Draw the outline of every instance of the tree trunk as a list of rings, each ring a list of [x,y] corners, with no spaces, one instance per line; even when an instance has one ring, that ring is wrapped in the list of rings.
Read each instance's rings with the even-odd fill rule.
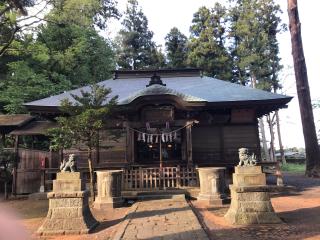
[[[263,117],[259,118],[259,126],[261,134],[261,139],[265,156],[266,160],[266,161],[270,161],[270,156],[268,150],[267,141],[266,143],[265,129],[263,119]],[[252,73],[251,76],[251,82],[252,88],[256,88],[256,84],[257,80],[255,74]]]
[[[270,157],[267,144],[266,139],[265,133],[265,129],[263,119],[263,117],[259,118],[259,126],[261,134],[262,141],[264,153],[265,155],[266,161],[270,161]]]
[[[8,192],[7,187],[8,183],[6,180],[4,183],[4,199],[7,200],[8,198]]]
[[[92,150],[90,147],[88,150],[88,164],[89,168],[90,180],[90,192],[93,202],[95,199],[94,189],[93,174],[92,157]]]
[[[283,186],[283,177],[280,166],[280,162],[277,159],[275,155],[274,140],[275,140],[273,128],[273,121],[274,119],[270,117],[270,113],[267,118],[269,126],[271,139],[270,144],[270,154],[273,162],[276,162],[276,170],[275,175],[277,179],[277,186]]]
[[[270,115],[271,114],[268,114],[267,119],[268,124],[270,133],[270,158],[272,162],[275,162],[276,160],[274,144],[274,137],[273,124],[273,120]]]
[[[306,175],[312,177],[320,177],[320,152],[316,132],[312,107],[307,73],[307,69],[305,61],[303,48],[301,34],[301,24],[299,18],[297,3],[297,0],[288,0],[289,29],[291,34],[292,52],[293,57],[295,74],[297,91],[299,103],[302,124],[305,143],[306,159]]]
[[[281,133],[280,126],[280,122],[278,110],[276,112],[275,110],[276,117],[277,131],[279,146],[281,158],[281,162],[284,164],[286,163],[286,159],[285,158],[283,146],[282,142]]]

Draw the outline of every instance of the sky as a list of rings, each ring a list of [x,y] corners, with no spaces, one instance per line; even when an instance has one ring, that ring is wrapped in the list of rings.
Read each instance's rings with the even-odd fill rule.
[[[140,6],[147,17],[149,22],[149,29],[154,32],[154,40],[164,48],[164,39],[166,35],[172,27],[176,27],[187,36],[189,36],[189,29],[193,15],[201,6],[213,7],[216,2],[225,3],[226,1],[222,0],[218,1],[212,0],[138,0]],[[297,96],[296,91],[293,63],[291,52],[291,44],[289,30],[278,36],[280,47],[280,52],[281,62],[284,67],[280,80],[284,86],[280,93],[295,97],[289,104],[287,109],[280,110],[280,120],[283,143],[285,147],[304,147],[304,142]],[[320,47],[316,25],[320,20],[320,16],[317,10],[320,5],[320,1],[300,1],[298,6],[302,31],[302,37],[306,62],[307,66],[311,96],[311,100],[320,100],[320,83],[319,79],[320,61]],[[283,12],[281,16],[283,23],[288,23],[287,6],[287,0],[278,0]],[[121,27],[120,23],[111,22],[109,32],[105,34],[112,38],[119,31]],[[314,115],[317,128],[320,129],[320,110],[315,110]],[[126,6],[126,0],[118,0],[118,5],[120,10],[124,11]]]

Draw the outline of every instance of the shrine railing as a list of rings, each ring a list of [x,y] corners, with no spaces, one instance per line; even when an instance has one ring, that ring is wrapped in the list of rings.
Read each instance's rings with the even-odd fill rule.
[[[161,170],[160,167],[147,168],[137,167],[133,167],[128,169],[124,169],[122,177],[123,190],[139,190],[148,191],[164,189],[173,189],[191,187],[199,187],[199,180],[197,172],[195,168],[191,167],[183,167],[177,166],[175,167],[163,167]]]

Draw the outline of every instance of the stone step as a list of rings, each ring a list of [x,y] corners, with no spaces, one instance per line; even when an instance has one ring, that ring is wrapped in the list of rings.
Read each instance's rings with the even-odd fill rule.
[[[122,197],[126,198],[127,199],[133,199],[133,200],[137,199],[141,196],[150,196],[173,195],[184,195],[189,198],[195,198],[198,196],[199,192],[199,188],[188,188],[184,189],[168,189],[164,190],[144,191],[122,191]]]
[[[174,190],[166,190],[150,191],[142,191],[137,193],[137,195],[170,195],[185,194],[186,192],[186,190],[180,189],[176,189]]]
[[[165,199],[169,199],[177,201],[184,201],[185,199],[185,195],[183,194],[162,194],[158,195],[154,194],[155,195],[139,195],[137,196],[137,200],[152,200]]]

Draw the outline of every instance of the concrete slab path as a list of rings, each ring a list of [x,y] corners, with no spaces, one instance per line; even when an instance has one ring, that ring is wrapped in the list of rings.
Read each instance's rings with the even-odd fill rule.
[[[205,240],[209,240],[209,239],[189,205],[182,196],[171,199],[153,200],[137,202],[132,211],[124,222],[122,227],[120,227],[114,239],[131,240],[141,239],[154,240],[194,240],[198,239]]]

